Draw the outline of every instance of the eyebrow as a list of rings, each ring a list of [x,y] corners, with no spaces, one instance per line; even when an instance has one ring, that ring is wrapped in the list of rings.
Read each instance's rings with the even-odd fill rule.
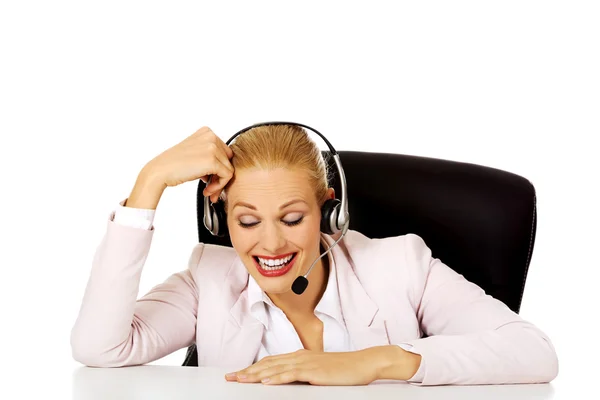
[[[280,210],[285,208],[293,204],[301,202],[307,204],[307,205],[309,204],[305,201],[301,199],[294,199],[282,204],[279,208]],[[250,209],[256,211],[256,207],[248,203],[241,201],[237,201],[232,208],[232,211],[235,207],[242,206],[240,207],[245,207]]]

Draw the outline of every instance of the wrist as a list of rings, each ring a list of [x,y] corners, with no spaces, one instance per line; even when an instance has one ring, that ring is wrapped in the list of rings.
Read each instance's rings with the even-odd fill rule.
[[[374,358],[375,373],[376,379],[395,380],[400,380],[407,381],[415,375],[419,368],[421,361],[421,355],[409,352],[396,345],[388,345],[375,347]]]
[[[155,210],[166,187],[163,180],[153,170],[144,168],[139,174],[134,187],[124,206],[135,208]]]
[[[163,191],[167,186],[165,182],[164,176],[159,172],[159,168],[155,167],[150,162],[140,171],[137,178],[136,183],[141,183],[153,190],[158,191]]]

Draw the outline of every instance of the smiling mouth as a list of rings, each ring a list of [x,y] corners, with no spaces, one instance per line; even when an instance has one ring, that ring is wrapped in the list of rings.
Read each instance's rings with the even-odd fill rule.
[[[295,263],[298,253],[293,253],[292,255],[282,259],[286,261],[282,262],[279,260],[270,260],[260,259],[259,257],[255,256],[252,257],[254,261],[258,271],[264,276],[269,277],[274,277],[283,275],[289,271]]]

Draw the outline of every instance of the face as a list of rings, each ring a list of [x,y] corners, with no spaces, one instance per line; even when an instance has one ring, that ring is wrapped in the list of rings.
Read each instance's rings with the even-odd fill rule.
[[[275,294],[288,292],[297,277],[304,274],[319,255],[320,231],[320,208],[306,172],[299,170],[277,169],[269,170],[257,169],[236,170],[234,177],[227,191],[227,219],[229,232],[232,244],[252,277],[265,292]],[[328,194],[333,198],[333,189]]]

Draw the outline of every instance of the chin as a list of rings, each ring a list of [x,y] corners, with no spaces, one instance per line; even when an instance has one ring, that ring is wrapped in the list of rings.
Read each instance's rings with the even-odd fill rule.
[[[284,283],[286,284],[277,285],[269,284],[265,285],[261,283],[259,285],[264,292],[270,294],[275,295],[279,295],[284,294],[290,291],[291,291],[291,282],[290,284]]]
[[[265,292],[271,294],[282,294],[292,290],[291,288],[296,276],[292,275],[284,277],[272,278],[267,278],[259,274],[255,278],[255,279],[259,287]]]

